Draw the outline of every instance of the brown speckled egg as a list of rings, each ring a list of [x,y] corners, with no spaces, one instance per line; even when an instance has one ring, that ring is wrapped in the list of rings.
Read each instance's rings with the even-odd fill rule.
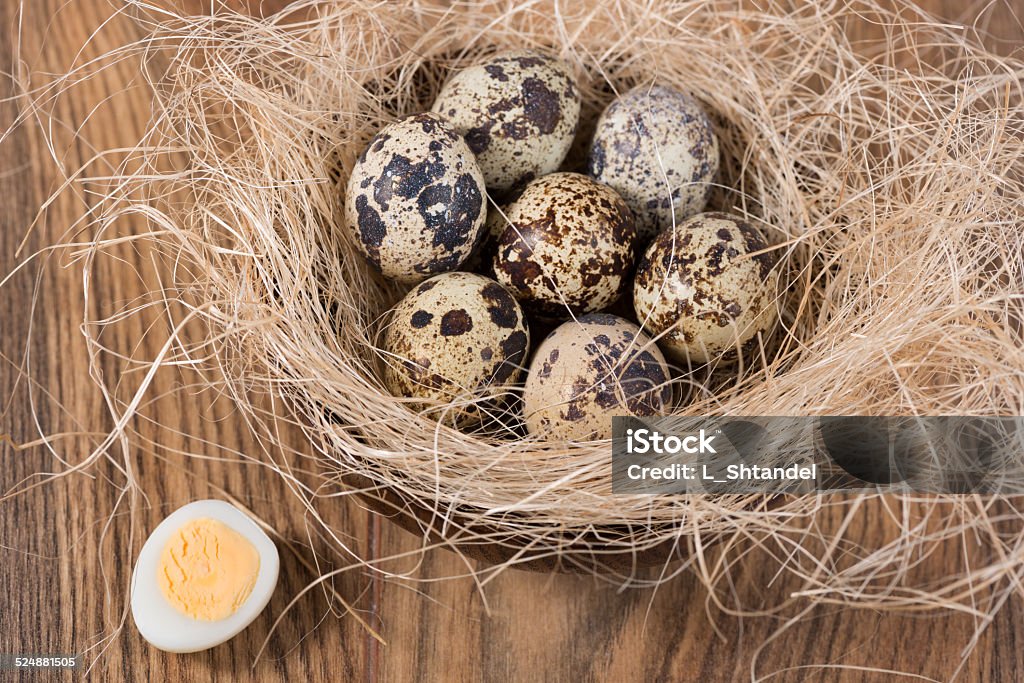
[[[617,98],[603,112],[598,122],[590,150],[587,169],[588,174],[616,190],[626,201],[634,213],[641,242],[645,243],[666,228],[678,223],[704,210],[719,168],[719,144],[709,119],[699,102],[690,96],[667,87],[638,86]]]
[[[628,281],[633,266],[636,234],[632,215],[625,203],[615,192],[583,175],[574,173],[555,173],[532,181],[517,200],[508,206],[506,213],[508,224],[499,240],[493,263],[496,278],[511,289],[528,310],[545,319],[560,319],[605,308],[619,298]]]
[[[646,331],[654,336],[669,355],[679,360],[701,363],[711,360],[730,361],[755,342],[757,333],[768,333],[776,324],[778,315],[775,303],[778,274],[774,267],[776,259],[771,252],[749,256],[768,247],[760,230],[738,217],[722,213],[705,213],[693,217],[673,230],[664,231],[654,240],[640,260],[634,282],[634,305],[637,316]]]
[[[540,345],[531,364],[523,392],[525,422],[529,433],[555,440],[607,439],[611,437],[611,417],[615,415],[653,416],[662,414],[670,407],[672,396],[669,371],[662,353],[654,342],[633,323],[610,314],[590,314],[560,325]]]
[[[357,246],[385,276],[403,282],[417,282],[435,274],[456,270],[470,254],[476,243],[486,218],[485,191],[482,175],[473,155],[463,138],[434,114],[417,114],[405,118],[384,128],[374,137],[353,168],[346,191],[345,222],[354,235]]]
[[[390,312],[383,340],[385,359],[384,382],[395,396],[425,399],[424,404],[498,396],[516,381],[527,358],[529,334],[520,306],[508,290],[491,279],[473,273],[455,272],[433,277],[413,288]],[[470,404],[452,411],[451,416],[459,423],[480,416],[480,405]]]
[[[565,63],[548,55],[531,51],[516,51],[498,54],[454,74],[444,85],[431,110],[442,116],[464,135],[470,147],[476,154],[488,189],[501,193],[523,185],[530,180],[556,170],[567,154],[578,126],[580,107],[579,93]]]

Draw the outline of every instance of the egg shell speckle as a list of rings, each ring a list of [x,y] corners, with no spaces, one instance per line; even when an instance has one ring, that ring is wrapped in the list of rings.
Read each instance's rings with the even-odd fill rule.
[[[638,86],[613,101],[599,118],[590,150],[587,167],[588,174],[619,192],[634,213],[640,238],[645,243],[667,227],[682,221],[704,210],[719,168],[719,144],[710,120],[698,101],[690,96],[667,87]]]
[[[632,215],[625,203],[615,192],[583,175],[574,173],[554,173],[532,181],[506,211],[508,223],[499,241],[493,263],[496,279],[509,287],[526,308],[540,317],[555,320],[602,309],[613,303],[627,286],[634,262],[636,234]]]
[[[354,236],[356,244],[370,262],[386,276],[401,282],[413,283],[435,274],[456,270],[469,256],[477,242],[486,218],[485,189],[482,175],[473,155],[463,138],[434,114],[415,114],[385,127],[374,137],[353,168],[346,190],[345,223]]]
[[[722,213],[706,213],[694,217],[673,229],[665,231],[654,240],[640,260],[634,282],[634,305],[637,316],[647,332],[655,336],[673,328],[657,341],[667,353],[678,360],[702,363],[713,359],[725,362],[738,358],[737,345],[747,351],[759,332],[767,334],[776,324],[778,316],[774,300],[779,279],[772,252],[749,256],[768,247],[760,230],[738,217]]]
[[[669,408],[672,398],[669,370],[664,357],[656,344],[633,323],[610,314],[590,314],[560,325],[540,345],[531,364],[523,394],[525,422],[529,432],[555,440],[607,439],[611,437],[611,416],[618,415],[650,416],[662,414]]]
[[[556,170],[567,154],[578,126],[580,107],[579,93],[566,64],[555,58],[535,51],[515,51],[498,54],[454,74],[444,85],[431,110],[442,116],[464,135],[470,147],[477,156],[487,187],[500,193],[520,187],[530,180]]]
[[[529,344],[529,332],[519,304],[507,289],[490,279],[477,274],[458,272],[439,275],[418,285],[391,310],[382,345],[387,354],[384,375],[385,384],[394,395],[424,399],[428,402],[448,402],[457,398],[464,399],[498,395],[517,380],[526,361]],[[481,416],[477,405],[469,405],[453,413],[456,421],[464,422]]]

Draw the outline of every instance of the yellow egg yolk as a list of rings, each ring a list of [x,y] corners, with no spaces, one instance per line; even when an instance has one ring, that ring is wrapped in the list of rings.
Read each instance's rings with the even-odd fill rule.
[[[226,618],[236,612],[249,596],[259,574],[260,560],[258,552],[251,542],[226,524],[212,518],[202,518],[190,521],[175,531],[163,549],[160,560],[157,579],[161,591],[168,602],[181,612],[197,620],[214,621]]]

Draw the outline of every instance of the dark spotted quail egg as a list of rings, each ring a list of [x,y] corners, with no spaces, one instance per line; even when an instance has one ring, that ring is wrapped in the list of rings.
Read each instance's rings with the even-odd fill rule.
[[[384,128],[374,137],[353,168],[346,191],[345,222],[354,235],[357,246],[385,276],[403,282],[416,282],[438,273],[456,270],[470,254],[476,244],[486,218],[485,191],[482,175],[473,155],[461,136],[434,114],[417,114],[405,118]]]
[[[590,150],[587,171],[589,175],[615,189],[626,201],[634,213],[641,242],[645,243],[667,227],[684,220],[704,210],[719,166],[719,144],[708,116],[693,97],[666,87],[640,86],[629,91],[612,102],[602,114],[598,122]]]
[[[525,422],[528,432],[555,440],[607,439],[611,437],[611,416],[618,415],[652,416],[662,414],[670,407],[672,396],[669,371],[662,353],[654,342],[633,323],[610,314],[590,314],[562,324],[542,342],[533,359],[523,393]]]
[[[498,54],[481,63],[456,72],[444,85],[433,106],[433,111],[442,116],[463,135],[476,155],[488,189],[500,193],[519,187],[532,179],[556,170],[564,159],[570,147],[578,125],[580,106],[579,94],[566,64],[556,58],[534,51],[516,51]]]
[[[634,282],[634,304],[636,313],[645,330],[654,336],[669,355],[683,361],[702,363],[713,359],[723,361],[735,360],[745,347],[756,343],[756,335],[771,331],[779,316],[774,302],[778,280],[774,256],[769,252],[759,253],[768,246],[760,231],[739,217],[722,213],[705,213],[693,217],[673,230],[664,231],[654,240],[640,260]]]
[[[499,240],[493,262],[495,277],[510,288],[527,309],[542,318],[559,319],[604,308],[620,297],[633,267],[636,234],[632,215],[625,203],[615,192],[583,175],[574,173],[554,173],[530,182],[519,198],[507,207],[505,214],[508,222]]]
[[[449,414],[457,422],[465,423],[480,415],[480,405],[469,403],[472,399],[496,397],[516,381],[526,360],[530,335],[521,308],[509,291],[489,278],[472,273],[456,272],[436,276],[419,284],[391,310],[383,340],[385,359],[384,381],[387,387],[396,396],[425,399],[418,407],[463,400],[467,403],[455,407]]]

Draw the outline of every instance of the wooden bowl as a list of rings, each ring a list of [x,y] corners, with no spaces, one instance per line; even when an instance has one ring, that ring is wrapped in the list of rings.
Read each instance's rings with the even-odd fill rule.
[[[569,539],[559,552],[531,553],[530,547],[537,540],[526,536],[510,536],[495,526],[490,527],[471,521],[468,515],[449,515],[443,519],[429,506],[422,501],[409,498],[390,487],[381,486],[360,475],[346,475],[343,481],[357,490],[368,508],[409,532],[491,566],[513,562],[516,568],[544,572],[610,575],[630,575],[639,569],[670,564],[685,559],[684,548],[678,536],[638,551],[625,550],[609,544],[602,536],[625,535],[626,528],[607,527],[606,533],[591,533]],[[502,538],[502,542],[488,542],[479,538],[489,532]],[[468,537],[460,540],[460,534]]]

